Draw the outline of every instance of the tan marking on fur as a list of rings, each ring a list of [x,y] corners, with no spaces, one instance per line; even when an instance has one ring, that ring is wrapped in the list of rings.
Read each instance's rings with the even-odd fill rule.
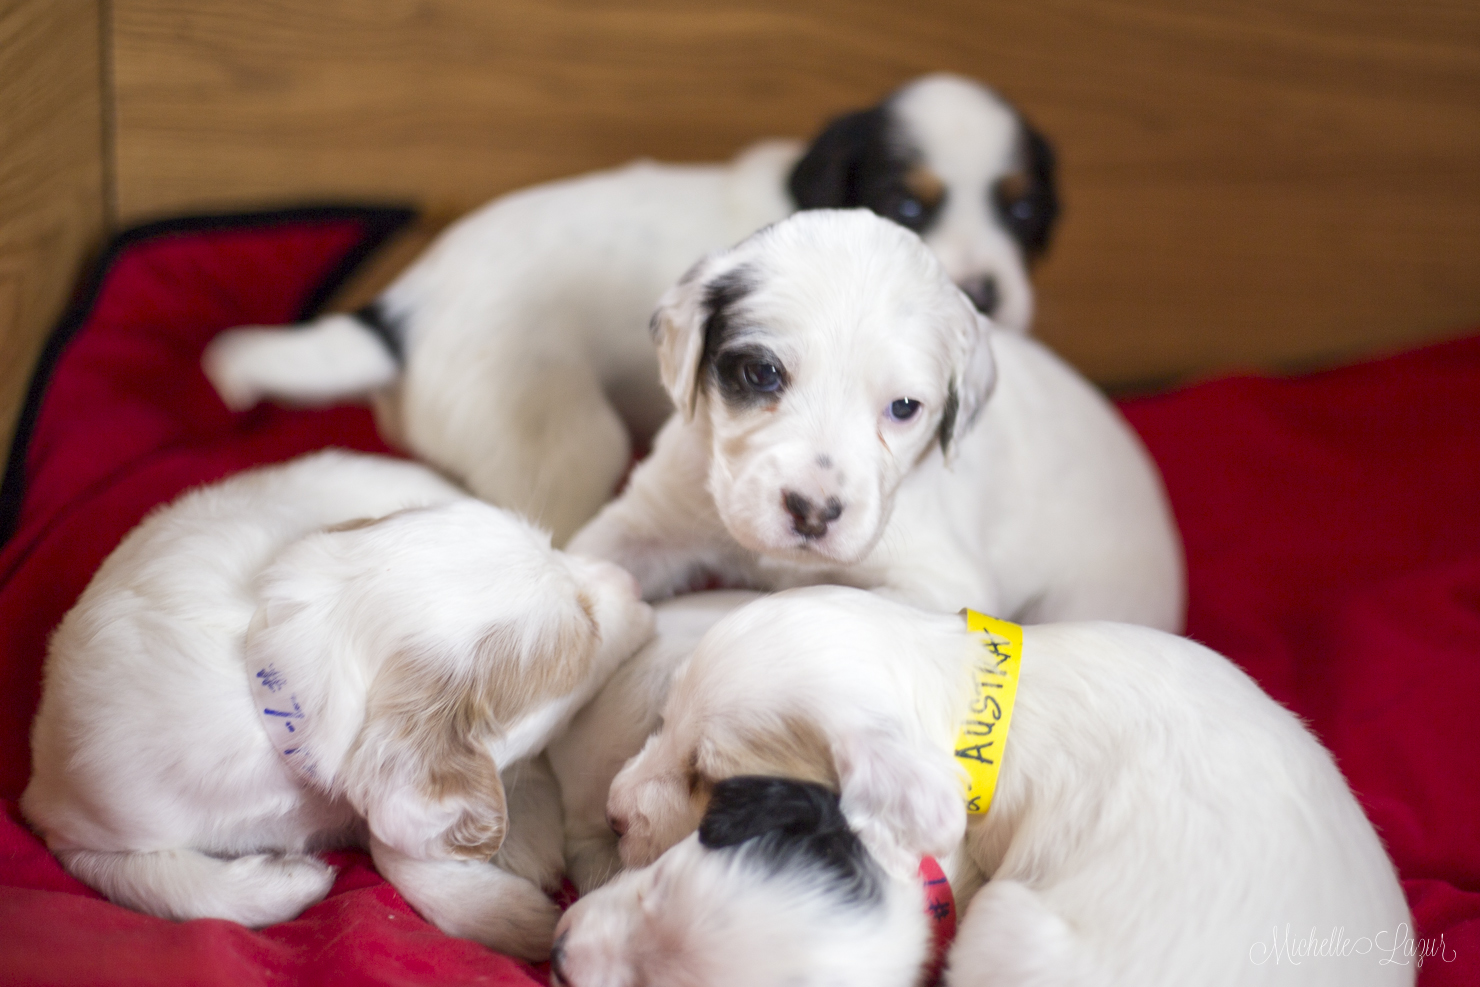
[[[743,775],[769,775],[819,783],[837,792],[840,783],[830,744],[822,730],[809,719],[793,714],[784,714],[775,721],[764,724],[727,724],[732,729],[716,732],[727,737],[725,743],[702,743],[695,753],[693,769],[705,779],[714,780]]]
[[[583,593],[578,595],[577,617],[560,621],[558,630],[541,641],[539,650],[526,656],[523,662],[512,657],[518,649],[518,638],[504,628],[493,628],[479,645],[478,664],[486,670],[486,700],[493,719],[500,724],[511,723],[538,706],[573,691],[587,677],[600,640],[592,602]]]
[[[325,533],[338,533],[359,530],[378,523],[384,518],[361,517],[331,525],[323,529]]]
[[[507,814],[502,781],[485,743],[498,731],[484,690],[477,689],[453,668],[440,675],[429,673],[427,659],[403,653],[389,660],[371,687],[365,724],[348,759],[360,756],[376,759],[380,774],[394,775],[400,767],[417,779],[417,789],[429,802],[461,801],[467,807],[442,835],[442,844],[452,857],[486,860],[499,850],[506,832]]]
[[[1014,202],[1022,198],[1028,193],[1031,184],[1026,172],[1014,172],[1005,175],[996,182],[993,188],[994,195],[999,202]]]
[[[564,613],[551,614],[544,634],[523,653],[523,636],[517,628],[494,627],[481,639],[472,662],[450,663],[435,656],[404,652],[389,659],[371,686],[365,726],[351,753],[384,760],[386,773],[405,763],[423,796],[431,802],[464,801],[468,806],[442,836],[444,848],[454,857],[486,860],[499,850],[507,827],[507,808],[497,765],[487,750],[487,743],[537,706],[573,691],[586,677],[600,637],[590,599],[581,598]],[[374,733],[376,750],[361,742]]]
[[[927,211],[936,207],[945,196],[946,188],[944,181],[929,168],[917,165],[905,173],[903,180],[906,189],[920,201]]]

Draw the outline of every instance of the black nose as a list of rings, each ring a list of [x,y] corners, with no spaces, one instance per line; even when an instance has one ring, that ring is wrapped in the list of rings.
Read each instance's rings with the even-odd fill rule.
[[[561,985],[566,983],[562,968],[564,953],[564,945],[568,931],[556,938],[551,948],[550,957],[550,967],[552,984]]]
[[[794,519],[793,528],[795,532],[808,539],[819,538],[826,534],[828,523],[842,515],[843,507],[838,498],[830,496],[823,505],[818,505],[807,498],[793,491],[783,491],[783,501],[785,508]]]
[[[995,278],[991,276],[984,276],[963,281],[960,286],[980,312],[990,317],[994,314],[1000,303],[999,289]]]

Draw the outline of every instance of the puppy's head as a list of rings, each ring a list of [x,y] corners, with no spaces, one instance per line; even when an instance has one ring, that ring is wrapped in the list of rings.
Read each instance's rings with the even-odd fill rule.
[[[988,88],[962,77],[936,73],[913,81],[875,107],[838,118],[826,127],[795,167],[788,186],[800,209],[865,207],[920,234],[940,258],[951,278],[998,324],[1013,331],[1026,331],[1032,319],[1032,294],[1025,267],[1047,248],[1058,210],[1054,156],[1049,143],[1014,109]]]
[[[726,779],[747,775],[780,776],[810,782],[840,793],[842,809],[875,860],[895,876],[912,876],[922,855],[943,856],[955,848],[965,829],[965,808],[959,771],[945,741],[933,740],[919,722],[929,695],[940,692],[942,724],[950,718],[950,699],[944,690],[910,685],[911,673],[895,674],[892,668],[938,664],[930,654],[956,664],[970,642],[953,616],[930,614],[856,590],[825,585],[787,591],[760,599],[728,615],[706,634],[670,690],[661,728],[611,782],[607,817],[620,838],[619,851],[626,867],[645,867],[696,829],[711,807],[714,793]]]
[[[682,414],[701,417],[710,430],[709,488],[725,526],[740,544],[754,551],[803,563],[852,564],[866,555],[883,532],[900,480],[937,446],[948,456],[975,419],[994,383],[995,369],[988,338],[992,329],[915,235],[864,210],[802,212],[698,263],[661,301],[652,323],[665,385]]]
[[[507,818],[499,768],[537,752],[565,715],[586,699],[605,676],[651,634],[652,613],[638,598],[635,581],[618,567],[552,550],[547,535],[508,512],[468,500],[394,514],[378,521],[351,523],[304,539],[284,552],[258,583],[262,605],[247,644],[254,661],[292,653],[316,656],[299,680],[307,715],[300,748],[320,772],[318,780],[349,799],[379,839],[414,857],[486,859],[499,849]]]
[[[572,987],[637,987],[649,984],[689,983],[717,987],[762,983],[815,984],[902,984],[915,980],[925,954],[927,933],[918,882],[890,876],[877,864],[847,824],[835,794],[820,786],[786,778],[734,777],[715,785],[697,833],[672,848],[647,869],[629,872],[577,902],[562,919],[552,957],[552,981]]]

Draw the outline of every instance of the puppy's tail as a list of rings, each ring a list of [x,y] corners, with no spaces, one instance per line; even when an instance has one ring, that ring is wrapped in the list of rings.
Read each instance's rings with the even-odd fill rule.
[[[327,894],[334,880],[334,870],[313,856],[260,854],[225,860],[184,849],[148,852],[106,852],[73,850],[59,852],[57,856],[68,871],[118,904],[162,918],[181,921],[203,918],[228,919],[249,927],[262,927],[291,919]]]
[[[241,327],[223,332],[210,342],[202,356],[202,369],[229,409],[244,411],[266,397],[297,405],[322,405],[359,397],[393,382],[400,372],[401,336],[379,315],[381,306],[373,305],[354,314],[332,314],[296,327]]]

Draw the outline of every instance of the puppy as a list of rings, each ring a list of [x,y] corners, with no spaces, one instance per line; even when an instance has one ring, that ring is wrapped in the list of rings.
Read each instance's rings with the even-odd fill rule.
[[[1033,307],[1025,265],[1046,248],[1057,210],[1052,151],[1015,109],[977,82],[934,74],[907,85],[876,107],[833,121],[807,150],[794,142],[762,142],[725,165],[675,166],[648,162],[531,188],[499,198],[456,224],[370,306],[355,315],[329,315],[291,332],[249,327],[222,334],[205,353],[203,367],[228,406],[243,410],[265,396],[300,403],[330,402],[379,390],[378,419],[387,437],[466,483],[480,497],[533,517],[563,542],[608,499],[629,461],[629,429],[644,446],[669,412],[645,328],[656,299],[700,254],[727,245],[798,209],[866,206],[924,235],[950,273],[1003,326],[1026,332]]]
[[[759,594],[740,591],[719,591],[687,595],[663,601],[654,607],[655,632],[651,641],[625,662],[575,716],[567,730],[548,744],[546,754],[562,794],[565,873],[583,895],[609,880],[620,868],[616,835],[607,823],[606,804],[612,779],[655,730],[674,675],[712,625],[735,608],[759,598]]]
[[[577,901],[568,912],[551,956],[552,984],[584,987],[685,984],[721,987],[780,984],[804,987],[893,985],[911,987],[917,980],[928,933],[919,882],[900,878],[879,866],[847,824],[836,795],[821,786],[778,778],[738,777],[715,782],[699,830],[669,850],[652,866],[625,874],[608,890]]]
[[[558,802],[547,767],[529,761],[610,672],[651,634],[651,612],[621,569],[553,551],[546,534],[465,494],[421,466],[377,457],[330,452],[243,474],[184,496],[149,517],[111,554],[52,638],[33,736],[33,775],[21,801],[26,816],[71,873],[120,904],[177,921],[214,916],[258,927],[290,919],[329,891],[334,873],[313,852],[333,845],[367,844],[380,872],[426,917],[443,930],[530,959],[546,956],[558,910],[529,878],[548,881],[558,867]],[[512,801],[505,789],[517,775],[531,797]]]
[[[1180,630],[1185,602],[1180,543],[1156,469],[1131,429],[1092,387],[1044,347],[1027,338],[993,330],[915,235],[864,210],[803,212],[701,262],[664,297],[652,321],[664,378],[678,411],[658,436],[652,455],[636,468],[625,491],[570,541],[571,550],[617,562],[636,575],[650,601],[709,579],[763,590],[826,581],[885,591],[918,605],[953,611],[968,604],[1028,621],[1103,617]]]
[[[572,987],[660,982],[647,976],[661,951],[690,958],[686,944],[707,942],[706,913],[666,905],[743,890],[746,912],[734,924],[765,923],[768,907],[795,907],[782,867],[708,851],[689,839],[722,780],[742,775],[772,775],[814,782],[840,793],[841,810],[876,864],[897,880],[858,905],[880,916],[895,914],[892,887],[907,899],[905,915],[921,901],[910,882],[922,855],[956,855],[953,881],[960,902],[971,899],[949,958],[948,984],[1411,984],[1413,968],[1383,963],[1373,938],[1411,922],[1392,864],[1328,753],[1291,714],[1221,656],[1184,639],[1135,625],[1087,622],[1022,627],[1015,710],[991,721],[998,639],[970,633],[962,616],[934,614],[845,587],[810,587],[761,599],[720,621],[702,641],[664,706],[664,726],[616,778],[608,805],[629,873],[582,900],[557,930],[562,977]],[[1001,767],[986,813],[968,821],[959,760],[972,753],[958,737],[1005,739],[981,727],[988,720],[1008,731],[1004,746],[986,752]],[[777,929],[760,962],[796,955],[800,964],[832,955],[831,926],[820,916]],[[1271,936],[1336,931],[1360,944],[1346,956],[1270,957]],[[845,929],[861,921],[837,895],[820,895],[813,905]],[[826,978],[827,969],[790,969],[800,983],[845,982]],[[914,978],[891,975],[846,982],[905,985]],[[696,966],[662,982],[705,983]],[[909,939],[916,971],[924,953]]]

